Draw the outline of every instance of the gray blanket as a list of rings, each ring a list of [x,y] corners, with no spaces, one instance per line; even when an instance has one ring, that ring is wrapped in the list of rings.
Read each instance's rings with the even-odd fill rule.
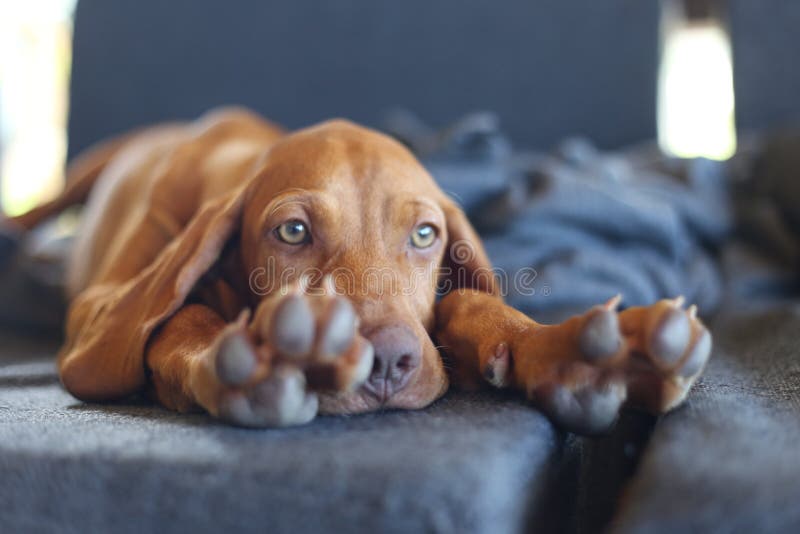
[[[563,440],[544,417],[519,400],[492,394],[452,394],[423,411],[378,413],[349,417],[323,417],[304,427],[263,431],[235,428],[216,422],[206,415],[180,415],[146,403],[95,406],[74,400],[57,384],[51,346],[1,333],[0,355],[0,531],[12,533],[161,532],[370,532],[515,533],[532,521],[542,525],[552,519],[539,498],[550,484],[549,467]]]

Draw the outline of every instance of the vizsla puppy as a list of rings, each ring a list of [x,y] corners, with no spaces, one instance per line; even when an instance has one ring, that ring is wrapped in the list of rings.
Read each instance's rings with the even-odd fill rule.
[[[67,390],[79,399],[104,402],[148,390],[162,405],[177,411],[201,410],[236,425],[263,427],[306,423],[320,413],[354,413],[384,408],[421,409],[442,395],[451,381],[464,388],[487,384],[519,391],[565,429],[592,434],[610,427],[623,403],[661,414],[681,402],[707,361],[712,340],[692,308],[683,311],[680,298],[617,313],[618,298],[558,325],[541,325],[503,303],[482,245],[461,210],[445,195],[407,149],[385,135],[338,119],[290,134],[244,110],[220,110],[189,124],[169,124],[139,131],[95,147],[76,160],[70,168],[68,186],[59,198],[13,221],[27,229],[69,205],[89,199],[69,267],[68,287],[71,301],[64,346],[59,357],[60,378]],[[450,290],[437,304],[437,291]]]

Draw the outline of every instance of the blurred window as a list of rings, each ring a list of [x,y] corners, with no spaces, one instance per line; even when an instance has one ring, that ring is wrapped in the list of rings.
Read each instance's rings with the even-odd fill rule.
[[[0,0],[0,200],[4,212],[12,215],[25,211],[43,199],[53,196],[61,187],[66,147],[67,96],[71,53],[71,21],[75,0]]]
[[[704,157],[721,160],[731,157],[736,149],[736,137],[734,113],[734,96],[730,39],[724,23],[722,4],[715,0],[662,0],[661,39],[661,62],[659,67],[657,120],[659,144],[666,153],[681,157]]]

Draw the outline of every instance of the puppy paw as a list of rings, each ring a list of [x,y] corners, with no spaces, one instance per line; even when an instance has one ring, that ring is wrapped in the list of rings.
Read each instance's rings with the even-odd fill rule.
[[[667,412],[681,403],[704,368],[710,356],[712,345],[712,336],[696,315],[696,306],[691,306],[686,310],[682,309],[683,298],[663,300],[649,307],[630,310],[621,314],[623,328],[629,331],[628,335],[630,348],[625,370],[629,387],[630,404],[658,414]]]
[[[277,297],[277,301],[260,307],[250,328],[255,339],[270,349],[272,360],[302,369],[310,389],[316,391],[352,391],[367,379],[372,368],[373,358],[373,346],[358,333],[358,320],[354,309],[349,300],[333,293],[310,295],[300,291],[294,291],[284,296]]]
[[[529,391],[529,398],[558,426],[567,431],[585,435],[595,435],[605,433],[614,425],[622,405],[626,398],[627,391],[624,383],[619,380],[609,378],[593,372],[587,372],[583,380],[576,381],[565,379],[541,384]]]
[[[246,327],[246,314],[236,322],[227,326],[199,360],[191,375],[190,385],[196,401],[212,415],[232,424],[251,427],[277,427],[303,424],[313,419],[317,414],[318,402],[316,395],[307,390],[305,374],[298,367],[272,361],[264,350],[256,347]]]
[[[691,387],[702,372],[710,356],[712,344],[711,334],[698,318],[695,305],[683,310],[683,297],[664,299],[650,306],[632,308],[619,313],[614,312],[619,299],[613,299],[603,306],[595,307],[581,318],[582,323],[578,331],[578,362],[593,367],[596,375],[613,378],[626,392],[622,397],[627,405],[645,410],[656,415],[665,413],[684,401]]]
[[[269,367],[263,362],[245,332],[228,332],[221,340],[215,356],[215,369],[217,378],[222,386],[216,415],[223,420],[237,425],[255,427],[275,427],[297,425],[309,422],[317,415],[318,401],[315,394],[307,391],[307,383],[303,371],[295,366],[279,364]]]
[[[581,376],[581,388],[597,388],[611,379],[624,394],[617,396],[628,405],[646,410],[654,414],[663,414],[680,404],[686,397],[691,387],[703,370],[709,358],[712,344],[711,335],[696,315],[696,307],[682,308],[683,298],[661,300],[652,306],[631,308],[618,314],[615,309],[619,301],[616,297],[605,305],[595,307],[578,319],[577,342],[577,358],[568,358],[559,373],[562,377],[577,374]],[[583,368],[581,372],[574,372],[575,367]]]
[[[621,408],[627,397],[627,385],[615,370],[625,358],[627,349],[625,339],[621,331],[616,310],[620,300],[617,296],[604,305],[596,306],[577,319],[576,346],[572,347],[572,343],[565,343],[566,357],[554,365],[544,380],[537,380],[529,383],[528,396],[551,420],[564,430],[585,435],[595,435],[607,432],[614,424]]]
[[[525,392],[529,400],[563,430],[580,434],[593,435],[608,431],[616,421],[620,409],[627,397],[627,385],[616,370],[625,359],[627,348],[616,310],[619,301],[616,297],[604,305],[596,306],[581,316],[575,317],[563,324],[547,326],[534,323],[528,328],[511,334],[509,343],[511,356],[504,359],[505,352],[499,349],[507,343],[498,344],[496,357],[487,360],[499,362],[505,382]]]
[[[696,308],[682,309],[682,299],[663,300],[651,306],[634,308],[617,313],[618,297],[560,325],[546,326],[533,323],[530,327],[500,334],[501,340],[482,346],[483,378],[496,387],[514,387],[525,392],[530,400],[563,429],[582,434],[599,434],[613,426],[622,405],[630,405],[657,414],[665,413],[682,402],[707,363],[711,349],[711,335],[696,315]]]
[[[373,352],[371,344],[357,333],[357,319],[353,307],[347,299],[334,295],[311,296],[298,291],[265,299],[259,307],[252,322],[245,315],[225,328],[210,348],[193,375],[192,388],[199,403],[211,414],[231,424],[252,427],[278,427],[304,424],[313,419],[318,411],[318,391],[348,391],[357,387],[367,379],[372,368]]]

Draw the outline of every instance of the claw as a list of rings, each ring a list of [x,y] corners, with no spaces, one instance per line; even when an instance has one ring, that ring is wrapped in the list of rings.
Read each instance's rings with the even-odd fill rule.
[[[697,306],[693,304],[688,308],[687,312],[689,316],[691,319],[695,319],[697,316]]]
[[[622,300],[622,294],[617,294],[606,302],[604,305],[605,308],[611,311],[616,311],[620,304]]]
[[[685,302],[685,297],[682,295],[680,295],[671,300],[671,302],[673,306],[677,308],[681,308]]]
[[[508,385],[509,379],[508,375],[510,364],[510,354],[508,346],[504,341],[497,345],[493,355],[489,359],[483,371],[485,379],[491,384],[496,387],[501,388]]]

